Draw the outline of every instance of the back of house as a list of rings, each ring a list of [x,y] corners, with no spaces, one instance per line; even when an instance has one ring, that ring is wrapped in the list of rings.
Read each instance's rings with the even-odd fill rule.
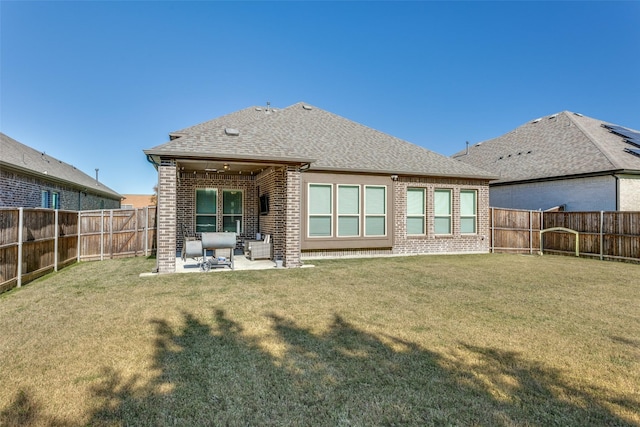
[[[168,142],[144,151],[159,173],[158,204],[158,269],[161,273],[175,271],[175,254],[183,248],[183,228],[192,236],[209,231],[237,232],[239,246],[246,240],[255,239],[257,234],[272,236],[273,258],[283,260],[286,267],[299,267],[305,259],[327,256],[355,256],[404,254],[488,252],[489,181],[494,176],[481,169],[436,153],[305,103],[298,103],[283,109],[251,107],[172,133]]]

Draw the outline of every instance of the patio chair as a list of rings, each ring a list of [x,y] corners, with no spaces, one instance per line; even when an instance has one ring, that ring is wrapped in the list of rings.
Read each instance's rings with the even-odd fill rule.
[[[271,242],[271,237],[268,233],[264,238],[264,240],[253,240],[246,242],[246,249],[247,255],[252,262],[256,259],[272,259]]]

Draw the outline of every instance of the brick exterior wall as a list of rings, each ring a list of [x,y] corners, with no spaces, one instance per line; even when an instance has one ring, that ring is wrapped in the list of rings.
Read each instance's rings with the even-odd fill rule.
[[[300,169],[294,166],[270,167],[256,175],[181,172],[177,174],[176,164],[166,162],[159,167],[158,217],[158,272],[163,273],[175,271],[175,258],[182,248],[183,238],[180,225],[184,223],[190,236],[195,234],[195,193],[198,188],[218,189],[218,229],[222,229],[222,190],[241,190],[243,194],[243,222],[239,240],[254,239],[257,232],[272,235],[273,259],[282,259],[285,267],[299,267],[308,254],[301,254],[303,182]],[[325,250],[311,251],[316,255],[338,256],[423,254],[430,253],[456,253],[489,252],[489,188],[488,181],[413,177],[415,178],[401,178],[390,185],[391,210],[389,227],[393,237],[392,248],[369,249],[347,248],[343,250]],[[425,188],[427,199],[426,226],[427,232],[425,236],[406,236],[406,192],[409,187]],[[433,191],[439,188],[452,190],[452,234],[448,236],[435,236],[434,231]],[[459,204],[460,190],[471,189],[477,191],[477,234],[460,234],[460,209]],[[259,197],[265,194],[269,196],[269,213],[260,216]]]
[[[483,253],[489,251],[489,228],[490,224],[489,211],[489,187],[487,181],[456,179],[426,178],[400,178],[393,185],[393,232],[394,240],[392,252],[396,254],[466,253],[479,252]],[[426,188],[426,236],[407,236],[406,222],[407,188]],[[452,191],[452,234],[444,236],[434,234],[434,193],[435,189],[447,189]],[[477,234],[461,234],[460,229],[460,190],[477,190]]]
[[[176,255],[176,232],[177,228],[176,207],[176,186],[177,182],[175,161],[163,161],[158,168],[158,215],[157,222],[158,226],[157,235],[157,267],[158,273],[171,273],[175,272]]]
[[[0,207],[21,207],[34,208],[41,207],[41,192],[45,190],[52,193],[57,192],[60,197],[59,209],[66,210],[81,210],[120,209],[120,199],[114,199],[70,186],[66,186],[57,182],[48,181],[32,176],[16,172],[3,168],[0,172]]]
[[[284,237],[285,245],[283,257],[285,267],[299,267],[301,264],[301,223],[302,219],[301,202],[302,182],[299,167],[288,167],[286,173],[286,186],[285,190],[286,196],[285,214],[286,222],[285,236]]]
[[[243,194],[243,218],[241,226],[241,232],[237,239],[243,240],[248,239],[254,239],[258,231],[258,216],[259,210],[255,176],[249,175],[236,175],[217,173],[195,173],[180,172],[177,183],[177,223],[176,236],[177,248],[180,252],[183,246],[182,225],[186,227],[188,235],[200,237],[200,233],[195,233],[195,219],[196,189],[214,189],[218,190],[217,203],[217,230],[222,230],[222,190],[240,190]]]
[[[261,173],[257,178],[257,185],[260,196],[265,194],[269,195],[270,210],[267,215],[260,216],[260,232],[264,234],[271,234],[273,242],[273,251],[274,259],[282,259],[284,267],[300,267],[300,251],[301,209],[300,205],[301,187],[300,171],[298,167],[290,166],[289,167],[271,168]]]

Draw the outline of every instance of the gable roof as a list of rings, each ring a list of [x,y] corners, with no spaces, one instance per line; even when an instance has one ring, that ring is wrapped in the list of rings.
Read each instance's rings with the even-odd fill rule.
[[[626,142],[624,137],[612,132],[604,126],[615,126],[610,123],[567,111],[555,114],[530,121],[502,136],[473,145],[469,149],[455,154],[451,157],[484,169],[500,176],[499,183],[593,174],[602,174],[615,172],[640,173],[640,157],[625,150],[638,148]]]
[[[149,156],[195,158],[211,157],[244,160],[267,160],[298,163],[310,163],[310,170],[361,172],[489,179],[494,178],[490,173],[357,123],[305,103],[298,103],[283,109],[269,109],[261,107],[251,107],[170,134],[172,140],[166,143],[144,151]]]
[[[44,180],[55,181],[77,188],[82,189],[94,194],[100,194],[113,199],[119,199],[122,197],[118,193],[71,165],[61,161],[43,152],[38,151],[17,141],[0,132],[0,152],[2,155],[0,158],[0,166],[20,171],[20,172],[32,175]]]

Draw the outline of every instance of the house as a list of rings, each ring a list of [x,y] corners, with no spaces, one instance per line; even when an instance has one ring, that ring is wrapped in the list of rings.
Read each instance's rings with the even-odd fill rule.
[[[128,209],[143,208],[149,206],[156,206],[156,196],[151,194],[124,194],[121,203],[121,209]]]
[[[120,207],[121,196],[111,189],[73,166],[23,144],[0,132],[0,207],[36,207],[71,210],[116,209]]]
[[[158,272],[163,273],[175,271],[176,252],[182,249],[181,227],[195,234],[207,231],[236,231],[240,241],[254,239],[258,233],[271,235],[273,258],[282,260],[286,267],[299,267],[305,259],[323,256],[338,256],[443,253],[488,252],[488,184],[492,176],[483,170],[449,158],[304,103],[298,103],[285,108],[251,107],[170,134],[170,141],[144,151],[148,159],[158,169]]]
[[[640,211],[640,132],[580,114],[565,111],[530,121],[500,137],[476,144],[454,155],[455,159],[491,172],[500,178],[490,184],[490,205],[496,207],[536,210],[556,208],[572,211]]]

